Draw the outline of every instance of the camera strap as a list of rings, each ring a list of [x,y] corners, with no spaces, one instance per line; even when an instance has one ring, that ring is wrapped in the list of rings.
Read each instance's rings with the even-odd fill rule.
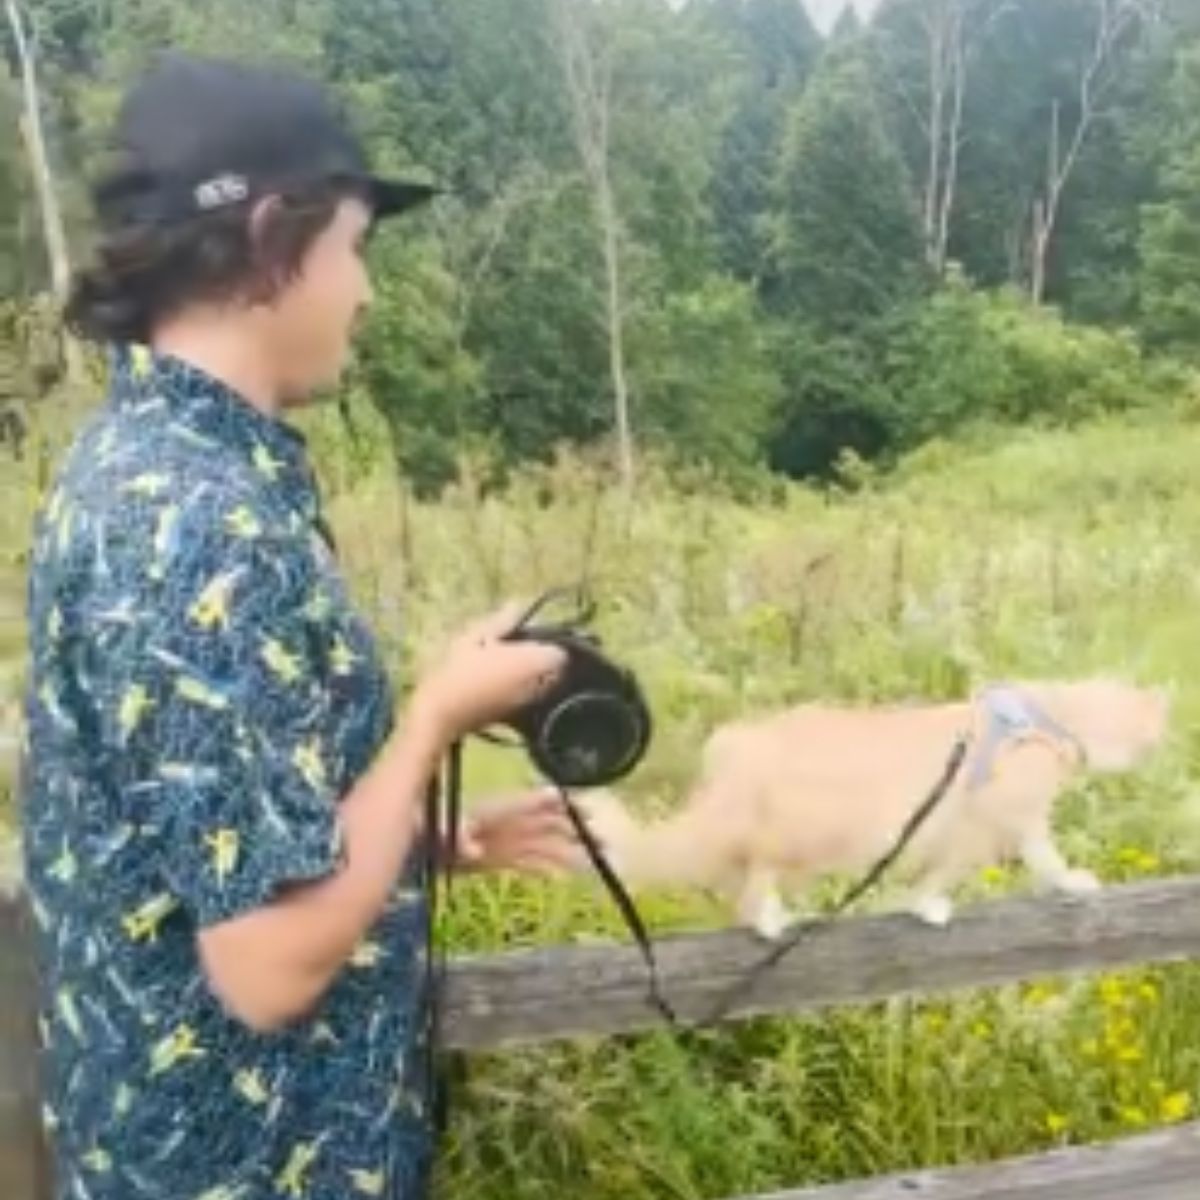
[[[608,860],[594,834],[565,789],[558,788],[560,798],[576,832],[593,866],[620,912],[646,963],[649,977],[648,996],[651,1003],[671,1026],[678,1024],[678,1017],[663,994],[652,943],[640,914],[626,887]]]
[[[449,1126],[452,1083],[463,1078],[466,1068],[463,1056],[447,1053],[443,1045],[445,999],[449,956],[446,936],[438,937],[438,916],[448,908],[462,820],[462,742],[456,742],[449,751],[443,772],[432,781],[427,792],[423,866],[427,908],[428,990],[425,1017],[425,1072],[426,1094],[435,1141],[441,1141]],[[651,939],[635,903],[567,790],[555,783],[558,795],[590,862],[604,884],[646,962],[649,977],[648,1001],[670,1025],[678,1026],[678,1017],[663,995]]]

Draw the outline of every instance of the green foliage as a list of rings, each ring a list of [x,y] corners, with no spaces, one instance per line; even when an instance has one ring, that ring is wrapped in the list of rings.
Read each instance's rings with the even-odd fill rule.
[[[1153,345],[1192,359],[1200,359],[1200,151],[1199,147],[1173,163],[1167,176],[1170,199],[1163,203],[1146,206],[1142,242],[1144,275],[1142,303],[1148,340]]]
[[[512,460],[544,457],[557,441],[582,442],[604,435],[610,424],[607,390],[607,350],[602,323],[600,250],[592,228],[587,191],[579,179],[541,179],[514,205],[497,239],[485,244],[477,263],[467,322],[467,344],[484,365],[486,383],[478,411],[481,427],[492,432]]]
[[[1167,139],[1167,158],[1162,171],[1162,199],[1143,208],[1142,245],[1142,306],[1147,337],[1151,345],[1200,361],[1200,43],[1183,50],[1177,60],[1170,91],[1172,124]]]
[[[435,490],[452,479],[456,470],[451,450],[470,430],[471,407],[479,393],[479,366],[462,345],[458,308],[460,300],[458,283],[441,262],[437,242],[424,239],[403,239],[385,232],[374,255],[377,299],[360,345],[355,378],[383,418],[391,435],[396,464],[420,492]]]
[[[641,501],[629,517],[587,463],[572,457],[518,476],[505,496],[459,488],[413,508],[407,559],[390,487],[360,480],[333,507],[343,552],[372,619],[389,632],[400,627],[393,600],[403,589],[405,641],[428,646],[497,595],[530,594],[591,564],[602,589],[601,633],[638,669],[660,722],[649,758],[623,791],[642,812],[675,806],[695,779],[697,746],[716,722],[738,714],[814,697],[889,703],[958,695],[988,679],[1114,672],[1175,687],[1175,738],[1149,770],[1126,778],[1080,781],[1056,815],[1056,831],[1071,858],[1112,882],[1197,870],[1200,850],[1192,783],[1200,699],[1193,546],[1200,533],[1200,495],[1194,485],[1200,427],[1141,412],[1064,431],[1026,430],[984,450],[944,444],[905,459],[892,475],[858,474],[852,496],[787,485],[774,503],[738,504],[719,488],[682,492],[648,470]],[[592,1200],[647,1200],[664,1195],[733,1196],[949,1162],[979,1162],[1176,1122],[1196,1109],[1200,1045],[1193,1020],[1200,980],[1191,966],[1074,981],[1051,979],[951,998],[903,1000],[804,1019],[759,1021],[680,1041],[663,1033],[475,1057],[455,1115],[445,1165],[447,1192],[468,1200],[579,1195]],[[483,879],[456,890],[447,928],[459,952],[624,937],[618,918],[596,882]],[[657,937],[728,920],[714,899],[680,887],[641,891],[637,899]],[[482,792],[528,779],[522,754],[480,748],[467,754],[468,781]],[[1006,869],[971,880],[963,900],[1000,896],[1029,886],[1021,872]],[[891,889],[868,905],[883,908],[899,898]],[[833,889],[811,897],[819,909]]]
[[[773,186],[783,142],[786,117],[801,92],[822,47],[804,7],[787,0],[762,0],[748,5],[738,0],[710,0],[693,4],[699,19],[737,52],[736,100],[721,135],[711,192],[721,265],[743,280],[758,280],[767,266],[769,222],[773,207]]]
[[[23,301],[0,301],[0,411],[8,401],[27,406],[43,400],[63,376],[64,366],[59,324],[55,308],[44,295],[35,300]]]
[[[780,384],[751,291],[744,285],[713,275],[694,292],[668,295],[660,309],[635,327],[630,347],[632,368],[638,381],[638,404],[648,431],[677,459],[730,465],[749,464],[757,459],[778,399]]]
[[[958,282],[934,295],[902,323],[888,346],[886,371],[892,399],[892,420],[898,444],[910,446],[967,423],[1073,423],[1091,417],[1168,401],[1181,390],[1181,375],[1161,365],[1147,362],[1133,334],[1072,325],[1051,309],[1035,308],[1016,291],[978,292]]]
[[[1008,299],[930,295],[920,218],[929,167],[930,33],[938,16],[963,14],[965,85],[948,243],[972,288],[1023,287],[1028,271],[1032,200],[1043,191],[1053,113],[1065,148],[1078,118],[1079,77],[1094,49],[1097,0],[887,0],[865,26],[848,17],[823,41],[798,0],[575,0],[604,100],[633,431],[640,452],[668,444],[677,461],[743,478],[765,461],[790,474],[832,477],[846,450],[872,459],[974,423],[1069,417],[1159,397],[1172,371],[1140,358],[1123,330],[1134,327],[1156,353],[1194,358],[1198,337],[1196,59],[1200,27],[1185,0],[1163,0],[1160,23],[1131,23],[1094,82],[1103,107],[1075,161],[1049,258],[1048,295],[1062,317],[1117,331],[1097,338],[1052,314],[1030,317]],[[348,390],[374,404],[394,434],[395,460],[423,493],[454,479],[463,447],[484,450],[502,472],[570,446],[602,446],[614,429],[606,282],[593,182],[582,168],[551,0],[227,0],[25,1],[37,28],[47,134],[76,259],[90,240],[84,197],[121,91],[157,49],[169,45],[298,64],[335,86],[383,168],[435,178],[453,190],[430,216],[403,221],[377,256],[379,302]],[[0,138],[0,296],[25,297],[46,286],[41,230],[20,138]],[[0,123],[15,133],[20,103],[10,78],[0,78]]]
[[[783,378],[783,395],[776,412],[769,445],[771,467],[793,477],[828,477],[846,450],[868,459],[881,453],[893,443],[889,414],[890,396],[878,367],[883,332],[877,327],[869,332],[860,329],[856,336],[829,334],[810,325],[780,323],[775,330],[775,353]]]
[[[905,164],[885,129],[868,59],[852,45],[836,47],[823,62],[791,115],[778,184],[779,211],[775,247],[780,294],[775,304],[785,311],[830,332],[843,332],[880,315],[919,286],[920,234]]]
[[[0,296],[25,296],[44,285],[48,273],[43,258],[42,249],[36,238],[36,211],[34,207],[31,182],[19,138],[0,135],[0,215],[0,292]],[[18,118],[18,99],[8,80],[0,72],[0,129],[15,129]]]

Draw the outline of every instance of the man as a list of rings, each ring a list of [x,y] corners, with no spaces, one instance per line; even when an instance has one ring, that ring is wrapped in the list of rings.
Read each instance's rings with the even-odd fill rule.
[[[281,416],[339,378],[355,321],[371,297],[361,249],[372,224],[429,198],[428,188],[377,179],[319,87],[278,72],[170,54],[133,89],[119,114],[116,164],[95,193],[101,238],[95,265],[77,278],[68,316],[78,332],[116,348],[110,398],[73,446],[38,522],[30,581],[29,749],[23,815],[27,876],[40,936],[47,1101],[61,1200],[340,1200],[355,1196],[407,1200],[424,1194],[432,1151],[424,1059],[427,1004],[426,898],[422,890],[422,799],[451,743],[528,702],[562,667],[558,651],[500,639],[514,614],[499,613],[466,632],[417,684],[399,721],[374,638],[352,608],[329,547],[303,442]],[[570,860],[568,828],[546,795],[495,807],[471,828],[467,851],[477,867],[540,867]]]

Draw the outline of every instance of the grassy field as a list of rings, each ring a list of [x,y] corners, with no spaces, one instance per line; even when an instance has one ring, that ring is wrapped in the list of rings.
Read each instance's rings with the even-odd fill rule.
[[[1175,735],[1163,756],[1136,778],[1081,782],[1059,813],[1064,847],[1109,882],[1200,867],[1200,796],[1197,792],[1200,639],[1197,635],[1200,427],[1182,421],[1098,426],[1074,434],[1019,433],[976,449],[934,445],[883,482],[861,471],[840,495],[785,488],[749,504],[712,488],[683,492],[648,473],[638,505],[628,511],[577,461],[528,477],[505,499],[482,499],[470,486],[434,505],[402,504],[388,475],[352,462],[314,419],[319,465],[331,489],[330,512],[356,592],[404,678],[413,651],[498,600],[594,572],[608,645],[640,672],[660,727],[650,757],[626,790],[645,808],[668,807],[688,784],[698,741],[715,722],[736,713],[806,698],[947,697],[991,678],[1115,672],[1176,688]],[[718,1197],[926,1164],[980,1160],[1184,1120],[1200,1102],[1200,969],[1175,968],[1072,981],[1058,980],[927,1002],[897,1002],[805,1020],[768,1020],[680,1042],[663,1033],[476,1059],[455,1123],[445,1174],[456,1200],[547,1200],[567,1193],[591,1200]],[[456,946],[473,949],[620,936],[619,925],[594,885],[492,880],[458,889],[450,921]],[[20,558],[34,485],[26,472],[3,467],[0,495],[0,618],[20,586]],[[722,914],[708,898],[666,890],[642,898],[657,931],[713,926]],[[468,780],[480,791],[530,778],[520,754],[479,747],[468,756]],[[0,627],[0,681],[19,664],[19,621]],[[1019,871],[978,878],[973,892],[996,895],[1024,883]]]

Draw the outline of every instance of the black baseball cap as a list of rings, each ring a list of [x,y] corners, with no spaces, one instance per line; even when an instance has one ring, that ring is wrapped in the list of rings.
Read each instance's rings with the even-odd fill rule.
[[[345,184],[347,191],[362,195],[379,219],[400,213],[427,202],[442,189],[430,184],[380,177],[371,171],[365,151],[325,89],[317,82],[282,68],[199,56],[178,51],[164,52],[126,95],[120,110],[115,131],[115,165],[94,192],[99,220],[103,226],[176,223],[278,191],[322,183]]]

